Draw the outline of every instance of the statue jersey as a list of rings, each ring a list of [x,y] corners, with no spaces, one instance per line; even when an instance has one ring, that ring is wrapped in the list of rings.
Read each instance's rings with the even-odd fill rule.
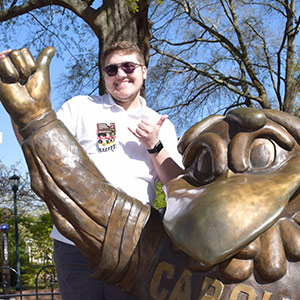
[[[147,150],[129,130],[128,127],[135,130],[139,122],[143,119],[148,119],[153,123],[157,123],[161,115],[146,106],[146,100],[140,96],[141,106],[137,111],[126,111],[123,107],[116,104],[111,96],[107,94],[102,96],[77,96],[65,102],[57,113],[58,118],[62,121],[84,149],[108,182],[120,190],[144,203],[153,203],[155,199],[155,186],[159,180]],[[159,138],[167,151],[177,164],[182,165],[181,157],[177,150],[177,145],[178,141],[175,129],[172,123],[167,119],[163,124],[159,133]],[[70,244],[74,244],[61,235],[54,226],[50,237]]]

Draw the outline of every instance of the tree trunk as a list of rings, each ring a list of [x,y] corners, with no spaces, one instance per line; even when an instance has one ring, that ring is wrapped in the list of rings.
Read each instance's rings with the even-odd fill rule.
[[[287,39],[286,69],[285,80],[285,91],[284,100],[283,111],[290,113],[293,113],[294,108],[294,104],[297,93],[299,90],[299,83],[297,83],[297,80],[294,80],[294,73],[295,51],[295,38],[296,38],[293,20],[293,15],[295,8],[294,6],[295,4],[293,0],[290,5],[286,7],[287,21],[286,31]]]
[[[103,0],[103,8],[98,24],[99,32],[99,72],[101,75],[99,85],[99,90],[100,94],[105,94],[105,88],[101,63],[101,59],[105,45],[108,45],[116,41],[127,40],[134,42],[139,46],[144,56],[146,64],[147,66],[149,59],[149,50],[150,48],[149,43],[151,35],[151,28],[147,17],[148,13],[148,4],[147,0],[140,0],[138,11],[133,11],[129,6],[127,1],[121,0]]]

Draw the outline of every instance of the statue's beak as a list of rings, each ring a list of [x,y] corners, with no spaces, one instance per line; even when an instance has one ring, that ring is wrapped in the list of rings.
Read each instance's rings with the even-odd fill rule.
[[[221,178],[210,184],[200,187],[195,187],[186,182],[183,178],[171,181],[167,187],[167,208],[164,217],[164,225],[172,241],[186,253],[203,263],[209,265],[213,265],[230,257],[269,228],[279,219],[293,194],[298,190],[300,183],[300,155],[290,159],[284,166],[272,173],[263,175],[237,174],[227,178]]]

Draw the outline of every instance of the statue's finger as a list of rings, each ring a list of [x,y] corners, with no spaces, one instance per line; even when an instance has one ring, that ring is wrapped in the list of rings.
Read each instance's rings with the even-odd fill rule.
[[[44,48],[38,57],[36,61],[37,64],[39,68],[45,68],[49,69],[49,66],[52,59],[54,55],[55,51],[56,50],[52,47],[51,46]]]
[[[17,70],[9,57],[5,56],[5,57],[0,58],[0,77],[2,82],[7,83],[14,83],[18,82],[20,77],[19,74],[18,70]]]
[[[34,67],[32,62],[33,58],[31,59],[28,53],[26,59],[22,52],[22,50],[14,50],[9,53],[9,56],[16,69],[18,70],[19,74],[19,80],[21,84],[25,84],[32,73],[32,69],[31,71],[32,66]],[[28,66],[27,60],[29,61],[29,65]]]
[[[37,65],[31,53],[28,48],[23,48],[22,47],[21,52],[25,60],[27,65],[30,70],[30,73],[33,74],[37,69]]]

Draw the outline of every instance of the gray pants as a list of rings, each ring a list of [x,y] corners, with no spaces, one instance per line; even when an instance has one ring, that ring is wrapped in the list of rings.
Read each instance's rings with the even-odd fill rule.
[[[55,240],[54,241],[54,258],[60,291],[62,300],[138,300],[138,299],[125,293],[118,288],[107,284],[100,280],[95,280],[89,277],[88,263],[86,258],[78,251],[77,247]]]

